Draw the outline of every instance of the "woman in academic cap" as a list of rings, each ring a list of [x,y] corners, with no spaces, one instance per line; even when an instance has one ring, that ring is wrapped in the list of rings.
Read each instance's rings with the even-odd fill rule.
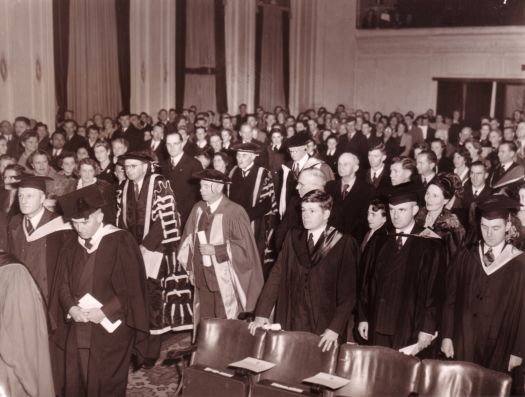
[[[450,173],[440,173],[431,181],[426,190],[425,197],[425,206],[421,208],[415,218],[417,224],[438,235],[442,240],[445,250],[446,265],[448,265],[458,250],[463,244],[465,236],[465,230],[456,215],[452,213],[450,209],[455,199],[462,196],[463,190],[462,184],[460,179],[457,175]]]

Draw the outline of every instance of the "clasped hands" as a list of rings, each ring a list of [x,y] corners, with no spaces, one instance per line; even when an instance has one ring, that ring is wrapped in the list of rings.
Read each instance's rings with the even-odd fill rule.
[[[333,347],[337,347],[338,339],[338,333],[335,332],[327,328],[320,336],[321,338],[318,347],[320,347],[323,352],[329,351]],[[254,321],[251,322],[248,326],[249,330],[252,335],[255,335],[256,329],[264,326],[270,324],[269,318],[260,317],[256,317]]]
[[[106,317],[104,313],[100,308],[95,309],[83,309],[78,306],[74,306],[70,308],[69,313],[72,318],[75,322],[81,322],[86,323],[88,322],[99,323]]]

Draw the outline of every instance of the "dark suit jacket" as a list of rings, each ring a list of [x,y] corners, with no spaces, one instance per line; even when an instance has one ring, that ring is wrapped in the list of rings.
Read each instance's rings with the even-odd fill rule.
[[[7,154],[13,157],[18,160],[23,151],[23,149],[20,143],[20,140],[18,136],[17,136],[13,133],[10,140],[8,140],[7,145]]]
[[[502,167],[501,165],[496,166],[491,173],[490,177],[488,178],[488,182],[489,186],[493,186],[507,173],[518,165],[517,163],[513,162],[509,168],[505,171]]]
[[[371,186],[374,190],[376,196],[386,196],[390,188],[391,188],[390,171],[389,167],[385,165],[381,174],[377,175],[375,183],[372,179],[372,170],[369,168],[366,172],[365,180],[367,184]]]
[[[169,154],[166,147],[164,140],[161,140],[159,144],[156,149],[152,152],[156,157],[159,163],[161,163],[169,159]],[[148,145],[150,145],[150,151],[151,149],[151,141],[149,141]]]
[[[445,172],[451,173],[454,171],[454,167],[453,162],[450,158],[444,155],[438,160],[437,165],[438,173]]]
[[[373,188],[358,177],[344,200],[342,196],[342,179],[328,182],[325,189],[327,193],[331,195],[334,201],[332,211],[330,215],[329,224],[335,227],[344,234],[350,234],[359,242],[361,242],[368,228],[367,219],[367,211],[369,203],[374,194]]]
[[[368,164],[367,154],[368,156],[368,142],[365,136],[360,132],[358,130],[350,140],[348,138],[348,134],[343,135],[339,139],[338,147],[341,152],[349,152],[355,154],[359,159],[361,164]]]
[[[88,144],[86,139],[81,136],[80,136],[75,133],[71,139],[67,140],[67,136],[66,138],[66,142],[63,148],[63,151],[66,151],[76,153],[76,152],[80,147],[84,147],[88,148]]]
[[[194,204],[200,200],[199,185],[198,180],[192,178],[193,174],[202,170],[202,166],[200,162],[187,154],[183,154],[183,156],[174,168],[169,158],[161,164],[161,172],[164,177],[169,180],[175,197],[177,207],[181,217],[181,226],[183,228],[192,209]]]
[[[131,124],[128,129],[124,131],[120,128],[115,131],[111,139],[122,138],[128,140],[129,144],[128,152],[134,151],[141,150],[145,149],[145,145],[144,136],[143,132],[137,129]]]
[[[271,172],[274,184],[274,188],[276,195],[276,199],[278,203],[281,190],[282,184],[282,180],[281,167],[289,158],[288,152],[282,144],[281,148],[276,151],[273,150],[271,145],[266,147],[266,157],[268,160],[268,167],[267,169]]]
[[[334,154],[329,156],[326,149],[320,156],[323,161],[328,165],[329,165],[335,175],[337,175],[337,167],[338,159],[341,153],[341,151],[337,148]]]

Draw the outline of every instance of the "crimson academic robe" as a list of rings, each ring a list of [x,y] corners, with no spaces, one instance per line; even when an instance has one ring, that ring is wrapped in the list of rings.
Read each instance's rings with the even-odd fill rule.
[[[49,351],[47,325],[43,299],[35,283],[27,269],[14,258],[5,253],[0,253],[0,390],[4,392],[6,396],[27,397],[55,396]]]
[[[373,344],[379,344],[398,349],[417,342],[419,332],[434,334],[439,327],[444,290],[445,265],[443,249],[439,239],[425,238],[416,236],[423,231],[416,224],[399,252],[396,247],[396,236],[392,234],[384,241],[380,239],[372,239],[361,264],[364,279],[358,306],[359,321],[369,322],[369,341]],[[390,343],[383,343],[387,339]]]
[[[525,358],[525,254],[511,246],[507,246],[504,251],[514,251],[514,255],[508,256],[511,260],[498,269],[493,267],[504,255],[498,256],[497,261],[488,268],[482,262],[478,243],[471,248],[462,250],[451,265],[447,278],[446,300],[444,305],[442,331],[443,337],[452,339],[455,359],[473,362],[498,371],[507,371],[510,354]]]
[[[106,225],[109,231],[89,255],[96,255],[91,263],[92,267],[87,266],[89,259],[86,249],[78,240],[65,247],[61,252],[59,268],[61,272],[59,295],[64,318],[72,306],[76,306],[79,300],[88,292],[103,305],[102,310],[108,319],[113,322],[121,320],[121,325],[112,333],[107,332],[100,324],[69,322],[66,349],[66,396],[79,396],[79,391],[83,391],[89,396],[124,396],[126,392],[127,378],[132,350],[140,359],[145,353],[145,341],[149,328],[149,318],[145,282],[146,276],[139,248],[133,238],[128,232]],[[83,387],[79,371],[78,356],[78,348],[89,348],[89,362],[87,374],[87,390]]]
[[[275,304],[275,322],[281,324],[284,330],[309,332],[320,334],[329,329],[343,336],[355,305],[357,285],[357,266],[359,251],[356,241],[349,235],[343,235],[330,226],[320,238],[316,245],[314,252],[310,255],[307,244],[307,231],[294,229],[288,233],[277,261],[272,270],[259,299],[256,310],[256,316],[269,318]]]

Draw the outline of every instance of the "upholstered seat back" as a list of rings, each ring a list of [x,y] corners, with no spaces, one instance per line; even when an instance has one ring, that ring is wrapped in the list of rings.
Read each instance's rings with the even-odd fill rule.
[[[436,397],[447,396],[460,396],[464,397],[473,396],[497,396],[501,397],[510,395],[511,378],[503,373],[487,369],[478,365],[466,362],[431,360],[423,360],[420,374],[420,378],[418,392],[421,397],[428,396]]]
[[[215,319],[201,319],[199,327],[197,339],[197,349],[192,358],[191,365],[205,366],[220,370],[225,370],[230,363],[241,360],[249,356],[257,358],[261,358],[264,339],[266,334],[263,330],[258,330],[255,336],[251,335],[248,329],[248,322],[237,320]]]
[[[341,377],[349,379],[350,383],[345,387],[334,392],[335,396],[366,396],[389,395],[407,396],[412,392],[416,392],[420,362],[417,358],[405,355],[395,350],[384,347],[374,346],[363,346],[351,344],[340,345],[336,374]]]
[[[277,364],[275,367],[263,373],[259,376],[259,380],[267,379],[288,384],[301,384],[302,379],[312,376],[320,372],[333,373],[335,369],[337,354],[337,349],[332,348],[330,351],[323,353],[318,346],[320,339],[318,335],[305,332],[268,331],[265,342],[263,359]]]

